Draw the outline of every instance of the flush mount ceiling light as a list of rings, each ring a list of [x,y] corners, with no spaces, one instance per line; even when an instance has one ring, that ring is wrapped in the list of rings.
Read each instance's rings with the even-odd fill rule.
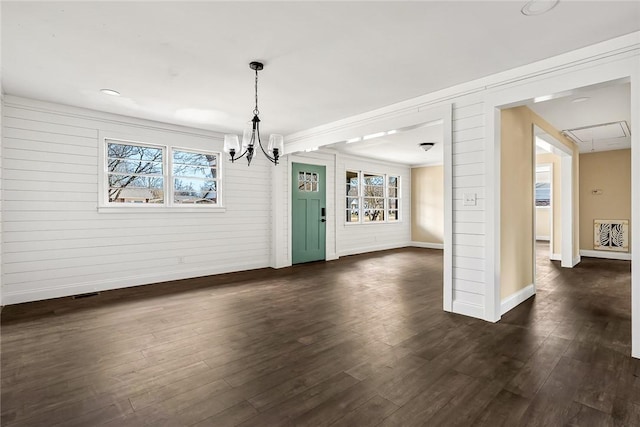
[[[249,64],[250,69],[255,70],[255,106],[253,112],[253,118],[249,127],[244,130],[242,140],[242,153],[237,158],[236,155],[240,149],[240,145],[238,136],[234,134],[228,134],[224,136],[224,151],[230,155],[232,162],[246,156],[249,166],[253,158],[256,140],[261,150],[264,154],[274,165],[278,165],[278,160],[284,149],[283,135],[274,134],[270,135],[267,150],[263,148],[260,137],[259,126],[260,121],[259,117],[258,100],[258,72],[264,68],[263,63],[255,61]]]
[[[431,142],[423,142],[418,144],[419,147],[426,152],[427,151],[434,147],[435,143]]]
[[[531,16],[541,15],[553,9],[559,2],[559,0],[530,0],[522,7],[521,11],[522,15]]]
[[[107,95],[112,96],[118,96],[122,95],[117,91],[112,89],[103,88],[105,89],[100,89],[100,92]]]

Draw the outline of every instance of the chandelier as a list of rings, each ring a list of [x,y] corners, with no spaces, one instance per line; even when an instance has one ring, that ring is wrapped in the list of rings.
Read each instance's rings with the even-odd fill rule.
[[[249,64],[250,68],[255,71],[255,106],[253,112],[253,118],[250,125],[244,130],[242,140],[242,146],[240,147],[239,139],[237,135],[233,134],[228,134],[224,135],[224,151],[230,155],[232,162],[246,156],[249,166],[253,158],[256,141],[261,150],[268,159],[277,166],[278,160],[284,149],[283,135],[275,134],[270,135],[267,150],[265,150],[261,142],[259,128],[260,118],[259,120],[258,97],[258,72],[264,68],[263,63],[254,61]],[[242,153],[236,157],[236,155],[240,150],[241,147]]]

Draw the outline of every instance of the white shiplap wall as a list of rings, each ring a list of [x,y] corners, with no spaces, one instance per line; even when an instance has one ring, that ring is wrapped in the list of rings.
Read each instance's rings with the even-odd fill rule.
[[[2,93],[2,89],[0,86],[0,307],[4,306],[3,294],[2,296],[3,273],[2,265],[3,259],[2,260],[3,246],[3,236],[2,231],[4,227],[2,211],[3,207],[2,205],[3,195],[2,197],[3,189],[2,163],[3,139],[3,112],[4,94]],[[1,76],[0,79],[1,82]]]
[[[410,167],[397,164],[385,163],[367,159],[347,156],[338,156],[337,175],[336,179],[337,187],[337,201],[336,205],[338,254],[340,256],[379,250],[410,246],[411,238],[410,198],[411,192]],[[346,190],[345,177],[346,170],[358,171],[387,174],[400,176],[401,188],[401,221],[393,223],[367,224],[350,224],[345,221]]]
[[[483,317],[484,313],[485,295],[485,197],[486,191],[484,155],[484,104],[476,96],[457,100],[453,105],[452,118],[452,163],[453,187],[452,191],[453,203],[453,240],[452,251],[453,311]],[[477,206],[463,206],[463,197],[464,193],[475,193],[477,198]]]
[[[249,169],[242,161],[236,165],[224,161],[222,186],[225,211],[210,212],[150,212],[98,213],[98,135],[123,137],[146,142],[170,143],[183,147],[222,151],[221,134],[167,125],[7,96],[3,111],[3,200],[3,281],[2,285],[3,303],[8,304],[87,292],[268,266],[270,261],[271,164],[258,155]]]

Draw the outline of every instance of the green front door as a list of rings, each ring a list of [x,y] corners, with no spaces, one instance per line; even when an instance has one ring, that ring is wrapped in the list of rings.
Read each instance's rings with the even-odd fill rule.
[[[292,264],[321,260],[325,260],[326,211],[325,166],[312,165],[297,163],[292,163]]]

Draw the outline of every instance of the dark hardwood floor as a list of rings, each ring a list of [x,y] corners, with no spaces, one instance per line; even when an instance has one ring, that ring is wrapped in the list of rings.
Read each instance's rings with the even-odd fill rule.
[[[640,426],[640,361],[630,358],[630,262],[586,259],[574,269],[561,269],[557,263],[538,258],[538,293],[495,324],[442,312],[442,252],[433,250],[409,248],[343,258],[337,261],[303,265],[281,270],[260,270],[105,292],[91,298],[55,300],[4,307],[2,314],[1,425],[152,426],[410,426],[414,425],[445,426]]]

